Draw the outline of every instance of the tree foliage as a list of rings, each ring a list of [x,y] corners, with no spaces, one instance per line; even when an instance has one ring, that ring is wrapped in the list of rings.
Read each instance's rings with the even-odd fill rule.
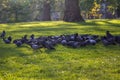
[[[100,10],[102,6],[101,3],[105,1],[106,1],[107,5],[106,7],[107,11],[106,9],[107,12],[106,13],[107,17],[105,18],[107,18],[111,16],[115,16],[116,14],[116,10],[117,8],[120,9],[119,6],[120,5],[120,1],[118,0],[80,0],[81,9],[83,14],[85,17],[85,18],[89,18],[89,16],[93,18],[102,18],[103,13],[102,15],[101,13],[101,10]]]
[[[50,1],[49,8],[50,8],[49,12],[47,12],[46,13],[46,14],[45,13],[45,12],[44,8],[45,10],[44,2],[47,0],[0,0],[0,22],[13,22],[26,21],[43,20],[43,14],[45,15],[48,13],[51,13],[49,14],[51,19],[54,20],[62,20],[64,15],[65,5],[65,0],[48,0],[46,1]],[[103,0],[79,0],[79,4],[82,14],[81,14],[84,18],[88,18],[89,17],[88,14],[92,14],[98,18],[99,18],[100,15],[98,10],[101,10],[97,8],[99,8],[102,6],[100,5]],[[120,12],[120,1],[118,0],[106,0],[108,5],[107,7],[108,12],[112,13],[113,14],[119,14]],[[73,1],[75,0],[71,0]],[[71,5],[72,7],[72,4]],[[95,5],[96,4],[98,5]]]

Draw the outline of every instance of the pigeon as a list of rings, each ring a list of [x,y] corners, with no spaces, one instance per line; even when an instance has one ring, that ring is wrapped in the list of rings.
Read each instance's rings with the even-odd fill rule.
[[[12,37],[10,35],[7,39],[3,38],[3,41],[7,44],[11,43],[12,39]]]
[[[106,37],[109,38],[113,38],[113,35],[108,31],[106,31]]]
[[[6,34],[6,32],[4,30],[0,36],[2,38],[4,38]]]
[[[116,43],[120,44],[120,36],[115,36],[115,39]]]
[[[14,40],[13,43],[16,44],[17,47],[19,47],[23,44],[21,40]]]

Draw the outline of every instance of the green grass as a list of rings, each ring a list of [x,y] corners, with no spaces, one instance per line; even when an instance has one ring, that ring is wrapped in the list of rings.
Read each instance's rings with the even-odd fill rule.
[[[25,45],[21,46],[23,47],[18,48],[13,44],[8,45],[3,43],[3,42],[0,38],[0,80],[120,80],[120,46],[118,45],[113,45],[105,47],[100,43],[95,46],[91,46],[83,47],[76,49],[69,48],[61,45],[55,46],[56,50],[51,51],[44,49],[42,49],[42,53],[38,51],[33,51],[29,46]],[[120,35],[120,20],[87,20],[86,23],[69,23],[61,21],[43,22],[26,22],[18,23],[0,24],[0,32],[2,32],[2,30],[6,30],[7,34],[7,36],[12,35],[14,39],[19,38],[26,34],[30,35],[35,33],[36,37],[40,36],[57,35],[66,34],[70,34],[78,32],[80,34],[96,34],[101,36],[105,35],[105,31],[108,30],[113,34],[116,35]]]

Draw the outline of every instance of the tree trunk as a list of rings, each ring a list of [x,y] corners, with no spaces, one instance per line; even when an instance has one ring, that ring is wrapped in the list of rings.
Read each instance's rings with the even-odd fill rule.
[[[42,20],[45,21],[50,21],[51,20],[51,16],[50,9],[51,11],[50,2],[51,1],[47,0],[45,2],[44,0],[43,11]]]
[[[79,1],[80,0],[65,0],[65,7],[64,16],[63,20],[69,22],[84,22],[84,20],[80,14]]]
[[[117,18],[120,18],[120,5],[118,5],[117,8]]]
[[[15,10],[15,22],[19,21],[18,20],[18,12],[19,11]]]

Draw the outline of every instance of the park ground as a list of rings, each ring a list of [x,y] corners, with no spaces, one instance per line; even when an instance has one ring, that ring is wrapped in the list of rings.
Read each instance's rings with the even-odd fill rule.
[[[82,47],[75,49],[67,47],[61,46],[63,45],[59,45],[55,46],[56,50],[52,50],[42,49],[42,53],[39,51],[35,51],[28,46],[24,45],[18,48],[13,44],[5,44],[0,38],[0,80],[120,80],[120,45],[116,45],[104,46],[101,42],[99,43],[94,46],[90,46]],[[105,35],[105,31],[109,30],[113,35],[120,35],[120,20],[114,20],[116,19],[111,20],[107,19],[106,20],[102,20],[98,19],[99,20],[86,20],[86,23],[72,23],[60,21],[32,22],[28,22],[14,23],[0,24],[0,33],[4,30],[6,30],[7,34],[8,37],[9,35],[13,37],[13,39],[21,38],[23,35],[28,34],[29,37],[31,34],[35,34],[36,37],[43,36],[57,35],[66,34],[71,34],[75,33],[84,34],[94,34],[98,35],[103,36]]]

